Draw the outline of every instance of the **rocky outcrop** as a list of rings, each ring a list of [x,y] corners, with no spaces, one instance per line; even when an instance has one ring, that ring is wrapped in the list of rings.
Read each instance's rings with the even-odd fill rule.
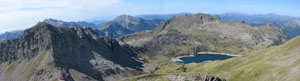
[[[223,80],[218,77],[208,76],[210,75],[203,75],[197,74],[191,77],[188,77],[188,80],[195,81],[225,81],[227,80]]]
[[[216,77],[208,75],[204,75],[196,74],[197,75],[189,76],[174,75],[163,76],[159,78],[152,78],[151,81],[154,80],[156,81],[157,80],[161,80],[176,81],[225,81],[227,80],[223,80],[218,77]],[[141,79],[139,80],[137,81],[149,81],[151,80],[145,79]]]
[[[93,30],[89,28],[62,28],[58,27],[58,28],[46,23],[39,23],[39,24],[31,28],[24,31],[24,35],[20,38],[15,40],[9,40],[3,41],[0,45],[0,81],[16,81],[20,80],[27,81],[33,81],[37,80],[44,81],[55,80],[78,81],[104,81],[102,80],[114,81],[119,79],[123,77],[131,76],[140,73],[142,64],[135,59],[136,53],[131,49],[127,47],[119,45],[117,41],[113,39],[99,36]]]

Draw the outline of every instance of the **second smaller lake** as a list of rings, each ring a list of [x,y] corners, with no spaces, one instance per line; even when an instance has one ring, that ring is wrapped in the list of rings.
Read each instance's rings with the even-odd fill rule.
[[[222,60],[228,59],[236,56],[223,55],[221,54],[197,54],[197,55],[190,57],[185,57],[179,58],[183,61],[177,61],[177,63],[182,63],[186,64],[195,62],[196,63],[200,63],[206,61]]]

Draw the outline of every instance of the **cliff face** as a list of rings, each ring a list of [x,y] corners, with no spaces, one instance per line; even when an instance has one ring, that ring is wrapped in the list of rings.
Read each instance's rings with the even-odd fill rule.
[[[47,80],[88,81],[99,80],[116,80],[124,77],[133,75],[138,74],[141,67],[141,63],[135,60],[135,52],[128,47],[120,46],[117,41],[109,38],[101,37],[97,36],[97,34],[88,28],[81,29],[79,28],[56,28],[49,24],[45,23],[41,23],[29,29],[24,31],[24,35],[18,39],[12,40],[7,40],[3,41],[0,45],[0,77],[1,81],[6,81],[31,80],[29,81],[38,80],[44,81]]]

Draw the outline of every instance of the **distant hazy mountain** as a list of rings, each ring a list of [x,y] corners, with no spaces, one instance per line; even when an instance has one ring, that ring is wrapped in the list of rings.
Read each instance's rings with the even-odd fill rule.
[[[146,30],[151,30],[155,28],[157,26],[163,22],[163,20],[159,19],[146,20],[141,18],[136,18],[132,16],[128,15],[122,15],[120,16],[119,16],[115,19],[107,23],[102,27],[97,30],[97,32],[101,35],[107,36],[110,37],[118,37],[124,35],[130,34],[136,32],[138,32]]]
[[[262,25],[269,22],[270,23],[271,23],[282,29],[283,29],[283,31],[291,37],[295,37],[300,35],[300,31],[299,22],[300,18],[298,17],[287,16],[272,14],[257,14],[251,15],[240,13],[226,13],[224,14],[220,14],[220,16],[221,20],[225,22],[229,22],[237,20],[239,20],[245,23],[253,26]]]
[[[92,23],[100,27],[101,27],[107,23],[109,21],[105,20],[97,20],[89,22]]]
[[[19,30],[17,31],[5,32],[5,33],[0,35],[0,42],[4,40],[9,40],[16,39],[22,36],[24,31],[23,30]]]
[[[83,21],[75,22],[67,22],[60,20],[53,19],[49,18],[50,19],[46,19],[41,22],[45,22],[57,27],[68,27],[66,28],[77,27],[85,28],[89,27],[93,29],[96,29],[101,26],[95,25],[95,24]]]
[[[43,22],[48,23],[56,27],[64,27],[68,28],[75,27],[85,28],[89,27],[93,29],[95,29],[101,27],[101,25],[99,25],[99,26],[92,23],[87,22],[83,21],[75,22],[67,22],[59,20],[53,19],[49,18],[51,19],[46,19],[41,22]],[[10,40],[18,38],[22,36],[23,32],[23,30],[18,30],[20,31],[15,31],[3,33],[2,36],[0,33],[0,41],[7,39]],[[40,21],[39,23],[41,23]]]
[[[166,20],[174,16],[181,16],[189,14],[192,14],[190,13],[182,12],[184,13],[172,14],[158,14],[154,15],[156,14],[152,15],[154,14],[144,15],[140,15],[134,16],[138,18],[148,19],[146,20],[159,19]]]
[[[227,13],[223,14],[219,14],[220,17],[222,21],[227,22],[236,21],[234,20],[239,20],[244,22],[248,24],[264,24],[268,22],[273,23],[281,23],[297,20],[299,20],[300,18],[296,17],[288,16],[279,15],[275,14],[255,14],[251,15],[242,13]]]
[[[283,31],[291,37],[293,38],[299,36],[300,34],[300,20],[293,20],[295,21],[291,21],[283,23],[277,23],[277,26],[281,28],[282,30],[283,28]]]

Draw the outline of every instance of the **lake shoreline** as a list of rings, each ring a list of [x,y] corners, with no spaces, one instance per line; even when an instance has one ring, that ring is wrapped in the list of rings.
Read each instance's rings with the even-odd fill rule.
[[[237,55],[225,53],[209,52],[197,52],[197,54],[193,55],[189,55],[179,56],[175,58],[173,58],[170,60],[174,62],[183,61],[179,58],[188,57],[192,57],[199,54],[210,54],[223,55],[232,56],[236,57],[241,55]]]
[[[226,53],[222,53],[210,52],[197,52],[196,56],[198,54],[215,54],[222,55],[233,56],[237,57],[235,56],[241,56],[239,55],[230,54]]]

